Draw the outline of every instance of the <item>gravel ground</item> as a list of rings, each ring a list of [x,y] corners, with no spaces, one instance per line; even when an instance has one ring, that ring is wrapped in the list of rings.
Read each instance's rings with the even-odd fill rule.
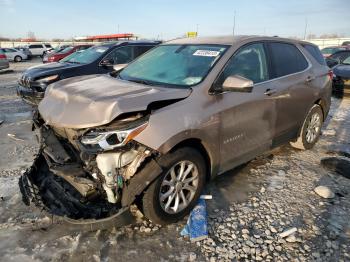
[[[348,168],[342,173],[337,173],[321,165],[321,159],[333,157],[347,161],[350,154],[350,99],[333,99],[330,115],[325,123],[321,139],[313,149],[308,151],[295,150],[287,145],[274,150],[240,167],[230,171],[214,180],[207,186],[206,193],[213,196],[213,200],[207,200],[209,231],[209,238],[200,242],[192,243],[186,238],[180,236],[180,232],[186,221],[164,227],[159,227],[148,222],[136,211],[137,219],[124,227],[105,230],[91,231],[80,230],[64,223],[33,207],[29,208],[22,204],[17,184],[20,173],[29,166],[37,149],[37,145],[30,131],[30,108],[15,96],[15,81],[25,68],[38,63],[38,60],[11,65],[13,72],[0,73],[0,119],[5,120],[0,129],[1,150],[0,171],[0,261],[207,261],[350,261],[350,172]],[[314,189],[319,186],[326,186],[318,191]]]

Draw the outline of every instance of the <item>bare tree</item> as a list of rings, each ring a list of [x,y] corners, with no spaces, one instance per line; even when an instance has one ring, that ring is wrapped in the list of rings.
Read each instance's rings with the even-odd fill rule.
[[[308,34],[307,39],[314,39],[318,37],[314,34],[310,34],[312,33]]]
[[[319,38],[339,38],[340,36],[338,34],[334,33],[332,34],[321,34]]]

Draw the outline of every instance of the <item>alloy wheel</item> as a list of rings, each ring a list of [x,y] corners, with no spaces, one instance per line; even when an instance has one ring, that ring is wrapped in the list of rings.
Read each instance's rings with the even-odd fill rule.
[[[306,141],[311,144],[312,143],[315,141],[320,131],[321,125],[321,118],[319,114],[318,113],[314,113],[311,117],[308,124],[306,131]]]
[[[174,214],[178,213],[186,208],[190,204],[194,197],[198,189],[199,175],[197,166],[192,162],[187,160],[183,160],[173,165],[164,177],[162,183],[161,181],[159,196],[160,205],[165,212],[169,214]]]

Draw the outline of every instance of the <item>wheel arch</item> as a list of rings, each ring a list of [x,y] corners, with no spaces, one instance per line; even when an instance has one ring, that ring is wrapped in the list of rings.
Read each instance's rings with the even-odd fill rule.
[[[216,172],[213,168],[214,164],[213,163],[213,158],[212,158],[209,150],[202,141],[201,139],[197,138],[188,138],[186,139],[181,141],[174,145],[168,152],[172,152],[180,148],[185,147],[189,147],[193,148],[199,152],[201,154],[205,161],[207,173],[206,172],[206,177],[207,181],[209,181],[214,173]]]
[[[323,114],[323,119],[324,121],[327,115],[326,108],[326,102],[321,98],[320,98],[314,102],[314,106],[315,104],[320,106]]]

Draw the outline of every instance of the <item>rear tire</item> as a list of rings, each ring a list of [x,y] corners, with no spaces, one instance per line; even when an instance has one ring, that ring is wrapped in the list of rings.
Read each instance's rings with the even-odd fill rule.
[[[15,62],[21,62],[22,61],[22,57],[20,56],[15,56],[14,59]]]
[[[320,106],[316,104],[310,109],[310,110],[304,121],[302,128],[300,132],[299,136],[295,142],[290,142],[291,146],[298,149],[304,150],[311,149],[315,144],[318,141],[321,131],[322,124],[324,120],[323,117],[323,112]]]
[[[164,171],[145,191],[142,200],[142,206],[144,215],[154,223],[163,225],[179,221],[191,211],[197,202],[204,187],[206,176],[206,164],[201,154],[195,149],[188,147],[184,147],[166,155],[159,160],[160,165],[162,166]]]

